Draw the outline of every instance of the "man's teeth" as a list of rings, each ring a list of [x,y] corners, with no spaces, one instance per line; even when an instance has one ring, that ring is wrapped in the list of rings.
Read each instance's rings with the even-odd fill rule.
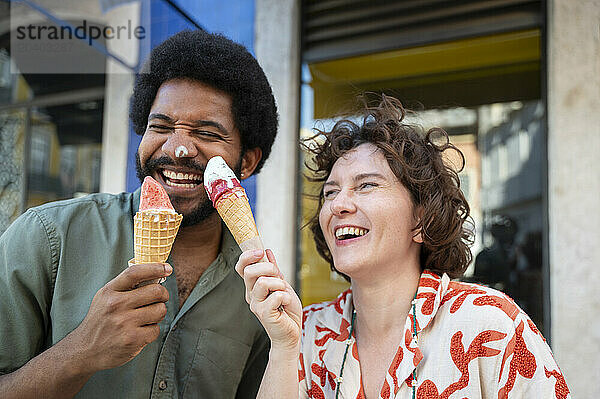
[[[200,183],[202,179],[201,175],[194,174],[180,173],[182,172],[177,173],[172,171],[167,170],[163,170],[162,172],[165,178],[166,184],[173,187],[194,188]],[[190,183],[191,180],[195,183]]]
[[[202,175],[182,173],[181,172],[177,173],[172,171],[167,170],[163,170],[163,175],[169,179],[180,180],[188,180],[199,181],[202,179]]]
[[[344,239],[362,236],[366,234],[369,230],[356,227],[344,227],[342,228],[338,228],[335,232],[335,234],[336,238],[340,239]]]
[[[198,187],[197,186],[197,184],[183,183],[177,183],[170,180],[167,180],[166,183],[167,185],[175,187],[192,188]]]

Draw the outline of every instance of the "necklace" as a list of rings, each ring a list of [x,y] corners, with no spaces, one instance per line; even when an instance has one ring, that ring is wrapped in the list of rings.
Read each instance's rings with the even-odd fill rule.
[[[339,375],[337,379],[336,393],[335,398],[338,399],[340,388],[343,381],[343,374],[345,363],[351,343],[351,339],[354,329],[355,322],[356,316],[356,311],[357,310],[353,309],[352,318],[350,328],[349,336],[346,342],[346,346]],[[414,341],[417,342],[416,319],[416,297],[417,293],[416,292],[412,302],[411,308],[413,319],[413,330],[412,332]],[[412,394],[412,398],[415,399],[416,397],[416,366],[412,373],[413,379]]]

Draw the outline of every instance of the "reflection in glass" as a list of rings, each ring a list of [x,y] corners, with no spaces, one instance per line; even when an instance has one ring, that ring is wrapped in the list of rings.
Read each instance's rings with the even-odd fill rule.
[[[27,114],[25,110],[21,109],[0,111],[0,234],[21,214],[23,206],[23,185],[25,146],[25,137],[27,118]]]
[[[6,49],[0,48],[0,234],[27,208],[55,200],[71,198],[99,191],[100,177],[103,107],[102,93],[104,85],[104,75],[59,75],[10,73],[18,70]],[[76,93],[82,100],[73,100],[72,92]]]
[[[77,110],[79,104],[68,104],[37,109],[31,114],[31,129],[27,200],[27,207],[35,206],[47,202],[60,199],[65,199],[99,191],[99,179],[101,155],[101,131],[96,141],[93,137],[88,137],[89,131],[99,129],[93,125],[86,128],[85,123],[77,121],[89,119],[92,123],[96,117],[87,115],[88,111]],[[77,129],[86,129],[86,134],[77,134]]]
[[[484,245],[483,249],[476,254],[472,279],[499,289],[511,296],[530,316],[539,328],[543,329],[542,241],[543,221],[543,167],[542,163],[543,133],[544,108],[540,100],[505,104],[496,104],[480,107],[479,149],[482,159],[482,174],[487,177],[482,182],[481,192],[482,222],[477,226]]]

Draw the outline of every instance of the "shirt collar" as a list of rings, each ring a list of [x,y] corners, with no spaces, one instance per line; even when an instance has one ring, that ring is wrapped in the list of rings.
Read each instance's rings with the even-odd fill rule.
[[[386,380],[390,389],[396,395],[404,380],[411,386],[415,383],[412,379],[413,372],[423,358],[418,341],[418,334],[430,325],[438,310],[450,280],[446,274],[441,276],[426,270],[421,274],[414,303],[415,307],[417,339],[414,339],[413,332],[414,324],[412,310],[406,320],[404,336],[392,364],[386,374]],[[352,291],[349,289],[344,292],[334,301],[326,305],[314,305],[312,310],[319,310],[319,307],[332,307],[331,311],[318,312],[317,316],[322,318],[318,323],[326,326],[333,333],[324,335],[321,339],[330,338],[323,344],[327,347],[335,346],[337,350],[323,351],[323,360],[328,370],[339,371],[343,360],[340,355],[348,339],[353,348],[355,339],[353,334],[349,336],[353,310],[352,297]],[[343,398],[356,397],[358,386],[350,384],[342,385],[340,393]],[[348,378],[354,381],[360,381],[360,368],[349,367],[344,372],[344,379]]]
[[[131,209],[132,215],[131,214],[132,220],[132,224],[133,222],[133,218],[136,212],[138,211],[140,203],[141,191],[141,187],[140,187],[134,191],[132,197],[132,205]]]
[[[222,223],[222,227],[221,252],[225,260],[226,265],[230,269],[234,268],[235,264],[236,264],[241,253],[241,251],[238,245],[227,227],[223,221]]]
[[[422,272],[417,290],[415,303],[416,307],[417,329],[417,334],[429,325],[435,316],[440,306],[444,294],[447,290],[450,279],[445,272],[441,277],[430,271],[426,270]],[[332,307],[338,316],[336,317],[326,317],[322,321],[325,326],[339,334],[342,332],[341,329],[351,322],[353,309],[352,296],[352,290],[348,289],[340,294],[334,301],[326,305],[315,305],[311,307],[314,311],[324,307]],[[347,322],[340,325],[339,314]],[[333,314],[333,312],[319,312],[319,314]],[[412,310],[408,316],[412,318]]]
[[[193,306],[201,299],[223,281],[228,274],[232,272],[239,256],[241,252],[237,244],[224,223],[222,227],[221,244],[221,248],[219,253],[216,258],[201,276],[198,282],[181,308],[174,320],[174,324]]]
[[[428,327],[435,316],[440,306],[443,296],[447,289],[450,280],[447,274],[444,273],[441,277],[435,273],[425,270],[421,275],[415,301],[416,309],[416,320],[417,318],[416,328],[417,334],[424,329]]]

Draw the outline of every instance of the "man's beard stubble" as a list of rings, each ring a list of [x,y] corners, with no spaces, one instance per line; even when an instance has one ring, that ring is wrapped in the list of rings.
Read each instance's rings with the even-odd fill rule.
[[[151,176],[159,166],[169,165],[174,166],[182,166],[194,171],[199,174],[204,174],[205,166],[195,162],[187,158],[183,158],[176,163],[167,156],[163,156],[156,159],[149,159],[142,167],[138,152],[135,156],[136,166],[136,174],[141,183],[146,176]],[[188,213],[183,215],[181,227],[196,225],[204,221],[212,215],[216,210],[213,206],[212,202],[207,194],[203,200],[195,209]],[[181,203],[187,199],[176,196],[169,196],[171,202],[176,211]],[[238,179],[240,178],[241,170],[242,157],[241,155],[233,170]]]

